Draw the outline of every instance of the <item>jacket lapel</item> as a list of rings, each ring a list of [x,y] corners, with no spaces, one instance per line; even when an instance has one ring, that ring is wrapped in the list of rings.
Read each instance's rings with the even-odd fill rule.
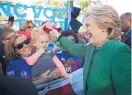
[[[89,74],[91,61],[95,50],[95,47],[91,45],[87,50],[87,56],[86,54],[87,58],[88,56],[87,63],[85,61],[83,72],[84,76],[83,74],[84,78],[84,89],[85,95],[87,95],[88,86],[87,83]]]

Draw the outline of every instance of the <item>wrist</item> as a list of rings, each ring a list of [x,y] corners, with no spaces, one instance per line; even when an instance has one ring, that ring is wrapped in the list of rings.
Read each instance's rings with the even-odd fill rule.
[[[64,35],[59,35],[58,39],[58,43],[59,41],[63,36]]]
[[[37,55],[40,56],[44,53],[40,51],[38,51]]]
[[[58,39],[61,35],[59,32],[57,35],[57,37]]]

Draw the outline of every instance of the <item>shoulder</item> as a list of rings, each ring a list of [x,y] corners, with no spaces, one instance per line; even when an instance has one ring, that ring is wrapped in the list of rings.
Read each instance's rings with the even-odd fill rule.
[[[130,47],[129,47],[123,43],[119,41],[115,40],[112,40],[107,42],[99,49],[98,49],[97,53],[98,51],[98,56],[101,57],[99,56],[103,56],[103,60],[104,60],[108,59],[106,60],[111,63],[112,62],[113,64],[113,60],[120,60],[122,57],[123,59],[125,54],[127,58],[128,57],[131,55],[131,51]]]
[[[22,62],[26,62],[23,58],[19,58],[17,59],[11,60],[10,63],[15,63]]]
[[[9,75],[18,76],[20,77],[22,73],[25,73],[30,75],[30,71],[31,69],[29,65],[28,65],[24,59],[20,58],[15,60],[10,61],[8,65],[7,66],[7,70],[6,68],[7,74],[7,75],[11,76]]]
[[[9,64],[6,66],[11,66],[11,65],[15,66],[19,66],[20,67],[24,65],[28,65],[26,61],[22,58],[18,58],[20,59],[17,59],[9,61]]]
[[[124,64],[128,64],[129,65],[131,57],[131,51],[130,47],[119,41],[113,40],[108,42],[107,42],[105,46],[103,47],[105,47],[105,51],[108,51],[107,54],[109,57],[111,61],[110,61],[115,67],[115,63],[117,65],[121,64],[119,65]]]
[[[130,51],[130,47],[129,47],[125,44],[117,40],[112,40],[108,42],[104,45],[104,48],[107,48],[107,50],[116,51],[125,50],[123,49]]]

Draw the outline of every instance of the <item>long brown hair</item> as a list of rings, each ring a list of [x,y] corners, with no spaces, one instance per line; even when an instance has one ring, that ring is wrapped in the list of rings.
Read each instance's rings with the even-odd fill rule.
[[[5,28],[4,27],[3,32],[1,36],[2,40],[6,39],[10,33],[15,32],[13,29],[9,28]]]
[[[22,35],[16,35],[10,39],[8,45],[5,45],[5,49],[6,55],[9,60],[11,60],[16,59],[21,57],[17,54],[17,53],[14,48],[14,43],[16,39],[20,36]]]
[[[9,28],[4,28],[1,34],[0,35],[0,49],[2,49],[4,45],[3,46],[2,40],[5,40],[8,36],[9,34],[15,32],[13,29]]]

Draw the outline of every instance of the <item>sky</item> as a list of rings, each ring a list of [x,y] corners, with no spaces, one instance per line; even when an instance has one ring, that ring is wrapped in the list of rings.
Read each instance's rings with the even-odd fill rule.
[[[94,1],[101,1],[105,3],[103,4],[108,4],[114,7],[118,13],[119,15],[119,16],[124,13],[127,12],[131,12],[132,14],[132,0],[91,0]],[[31,3],[37,1],[38,2],[43,1],[44,2],[48,0],[5,0],[3,1],[7,1],[11,2],[16,1],[16,3],[22,3],[27,5],[31,5],[34,3]],[[27,19],[34,19],[33,15],[31,14],[33,14],[31,10],[29,9],[27,13],[31,15],[29,15],[28,14]],[[76,0],[78,1],[80,0]],[[45,19],[44,17],[43,19]]]
[[[120,15],[126,12],[132,12],[132,0],[91,0],[94,1],[101,1],[106,3],[107,1],[107,4],[111,5],[116,9],[119,14]],[[19,2],[29,5],[33,4],[31,3],[36,1],[38,2],[43,1],[44,1],[44,2],[48,0],[3,0],[6,1],[16,1],[18,3]],[[73,0],[75,1],[77,1],[75,0]],[[2,0],[0,0],[0,1],[1,1]],[[80,0],[77,0],[78,1]]]
[[[132,0],[105,0],[107,3],[108,4],[114,7],[118,13],[120,15],[126,12],[131,12],[132,14]]]

